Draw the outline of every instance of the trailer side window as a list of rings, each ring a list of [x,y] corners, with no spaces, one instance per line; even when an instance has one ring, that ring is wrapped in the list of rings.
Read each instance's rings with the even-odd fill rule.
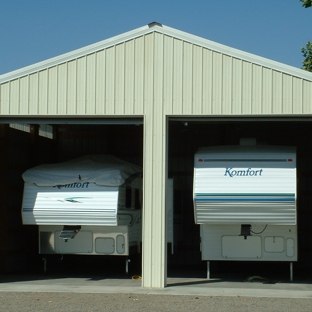
[[[132,191],[131,187],[128,187],[127,185],[126,190],[125,206],[125,208],[132,208],[132,204],[131,206],[132,200]]]
[[[134,208],[137,209],[141,209],[140,198],[140,193],[139,189],[135,189],[135,201],[134,205],[135,203]]]

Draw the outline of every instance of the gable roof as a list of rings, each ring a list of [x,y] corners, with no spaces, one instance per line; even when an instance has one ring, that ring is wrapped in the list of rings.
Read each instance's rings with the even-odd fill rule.
[[[0,75],[0,84],[36,72],[40,71],[59,64],[73,60],[78,58],[128,41],[151,33],[156,32],[197,45],[210,50],[258,65],[268,68],[303,79],[310,81],[312,81],[312,73],[301,69],[278,62],[262,57],[236,49],[181,31],[161,24],[156,22],[154,22],[147,25],[107,39],[70,52],[42,61],[2,75]]]

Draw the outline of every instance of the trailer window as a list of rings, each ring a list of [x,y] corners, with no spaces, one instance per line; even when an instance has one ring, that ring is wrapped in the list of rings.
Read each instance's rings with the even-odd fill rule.
[[[139,189],[135,189],[135,204],[134,208],[137,209],[141,209],[140,198],[140,193]]]
[[[125,208],[132,208],[132,191],[131,187],[126,187],[126,195],[125,204]]]

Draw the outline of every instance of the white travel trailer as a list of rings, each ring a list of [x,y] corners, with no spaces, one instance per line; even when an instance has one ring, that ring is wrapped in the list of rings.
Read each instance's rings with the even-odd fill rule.
[[[209,260],[266,261],[290,261],[290,277],[292,281],[292,263],[297,260],[297,222],[296,199],[296,149],[292,147],[272,146],[240,145],[238,146],[224,146],[200,148],[195,154],[194,165],[194,183],[193,192],[195,223],[200,224],[202,260],[207,260],[207,276],[209,279]]]
[[[141,168],[109,155],[90,155],[66,162],[57,164],[41,165],[28,170],[23,174],[24,184],[24,191],[22,207],[22,220],[24,225],[38,225],[39,231],[39,254],[45,255],[44,269],[46,270],[46,255],[57,254],[112,255],[126,256],[126,271],[128,271],[128,255],[140,252],[141,234],[141,201],[142,191],[141,176],[142,172]]]

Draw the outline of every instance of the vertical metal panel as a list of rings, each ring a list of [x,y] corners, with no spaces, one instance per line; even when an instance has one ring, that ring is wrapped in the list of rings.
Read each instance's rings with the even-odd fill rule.
[[[205,114],[211,114],[212,110],[212,89],[213,71],[212,56],[213,52],[212,51],[207,49],[203,49],[203,94],[202,113]]]
[[[95,107],[96,99],[96,94],[95,89],[96,85],[95,81],[96,77],[96,57],[95,53],[91,54],[86,57],[86,93],[85,110],[87,115],[92,115],[96,113]]]
[[[188,43],[184,43],[183,46],[183,62],[182,66],[183,70],[182,85],[182,109],[181,113],[186,114],[190,114],[192,110],[193,101],[192,100],[192,86],[193,88],[192,79],[193,81],[192,64],[193,57],[192,50],[192,45]]]
[[[147,113],[144,122],[144,163],[143,167],[144,173],[144,198],[143,221],[143,231],[142,235],[143,239],[143,287],[164,287],[166,283],[165,272],[166,263],[165,224],[165,197],[166,155],[166,118],[161,113],[161,106],[158,105],[160,111],[153,115]]]
[[[243,61],[242,64],[242,78],[241,82],[242,86],[242,100],[241,98],[242,106],[241,113],[244,114],[251,114],[252,110],[252,67],[250,63]]]
[[[154,102],[154,82],[153,78],[154,74],[154,36],[149,35],[145,37],[144,46],[144,110],[145,114],[149,114],[149,113],[153,114]]]
[[[212,57],[213,69],[212,67],[213,72],[212,89],[212,114],[220,115],[222,112],[221,101],[222,103],[222,71],[223,73],[222,64],[222,55],[221,53],[213,52]]]
[[[279,73],[275,71],[273,71],[273,83],[272,108],[273,106],[272,112],[273,114],[277,114],[282,112],[282,108],[283,88],[283,84],[282,77],[281,73]]]
[[[282,113],[291,114],[292,112],[292,77],[288,75],[284,74],[283,75],[283,104]]]
[[[115,81],[114,85],[115,91],[115,108],[114,113],[117,114],[123,114],[124,112],[124,103],[125,87],[124,83],[125,63],[125,59],[124,61],[125,55],[124,49],[125,43],[118,45],[115,48]]]
[[[193,47],[192,64],[193,64],[192,73],[192,100],[193,104],[192,111],[193,114],[201,114],[202,112],[202,107],[203,85],[203,48],[195,45]]]
[[[0,87],[0,101],[1,99],[0,106],[0,110],[1,114],[5,115],[10,113],[9,107],[10,109],[10,105],[7,105],[7,103],[10,103],[10,82],[6,82],[5,84],[1,84]]]
[[[39,84],[38,77],[38,73],[34,73],[36,74],[31,74],[29,77],[29,108],[28,112],[24,112],[23,107],[22,105],[21,108],[20,113],[23,114],[30,114],[34,115],[38,114],[38,94]]]
[[[293,77],[293,95],[292,99],[293,113],[298,114],[302,114],[303,112],[303,101],[302,97],[303,97],[302,91],[303,89],[302,84],[302,80],[295,77]]]
[[[272,70],[267,68],[263,68],[262,71],[263,72],[262,79],[262,113],[266,114],[270,114],[272,111]]]
[[[252,114],[261,114],[262,100],[262,67],[258,65],[252,64]]]
[[[134,88],[135,79],[134,81],[135,74],[134,41],[132,40],[133,41],[126,42],[124,52],[125,56],[124,57],[125,61],[124,78],[125,82],[124,83],[124,113],[126,114],[130,114],[130,115],[134,113]]]
[[[233,78],[232,63],[232,57],[231,57],[224,55],[222,57],[222,84],[221,88],[222,92],[222,102],[220,103],[221,107],[221,110],[222,114],[227,114],[227,115],[232,113],[232,82]]]
[[[63,63],[57,67],[58,74],[57,87],[58,92],[57,93],[57,110],[58,114],[66,115],[67,111],[67,63]]]
[[[182,113],[181,108],[182,99],[183,67],[183,42],[180,40],[174,39],[174,45],[173,50],[174,48],[173,65],[173,103],[172,110],[173,114],[180,114]]]
[[[311,103],[312,95],[312,83],[307,81],[303,81],[303,90],[302,92],[303,96],[302,100],[303,100],[302,106],[303,104],[303,113],[311,113],[312,107]]]
[[[164,100],[163,98],[165,113],[168,114],[172,114],[173,91],[173,64],[174,60],[173,55],[173,40],[175,40],[171,37],[165,36],[164,39],[164,58],[163,62],[164,76],[163,86],[164,92]]]
[[[87,56],[77,59],[77,88],[76,92],[77,96],[76,105],[76,114],[81,115],[87,114],[86,113],[86,70],[87,72],[86,66],[87,66],[86,62]],[[75,112],[68,112],[71,114],[75,114]]]
[[[40,74],[36,73],[29,76],[29,87],[30,85],[29,92],[29,114],[36,115],[38,114],[38,110],[39,94],[39,75]]]
[[[164,73],[163,62],[164,57],[163,52],[163,35],[157,34],[155,34],[154,39],[153,47],[154,53],[154,57],[153,72],[154,70],[153,84],[154,102],[161,106],[162,107],[159,107],[153,104],[154,112],[161,115],[163,112],[163,77]]]
[[[142,229],[143,253],[143,264],[142,268],[143,280],[143,284],[146,288],[153,284],[153,268],[152,267],[154,259],[152,241],[153,243],[153,226],[156,222],[153,219],[153,208],[155,207],[153,201],[153,181],[153,147],[154,135],[153,130],[153,98],[152,89],[153,81],[152,77],[153,73],[153,50],[149,51],[146,47],[146,45],[152,46],[153,41],[151,36],[149,36],[145,38],[144,53],[144,106],[146,107],[144,123],[144,132],[143,147],[144,145],[143,166],[144,175],[143,184],[144,194],[143,198],[144,202],[143,207],[143,225]],[[145,106],[147,102],[152,103],[152,105]]]
[[[159,64],[163,64],[163,35],[155,34],[154,36],[153,49],[153,68],[153,97],[154,101],[153,110],[153,120],[152,124],[153,130],[153,143],[152,141],[153,151],[152,162],[150,162],[153,171],[152,178],[153,192],[152,196],[153,200],[153,216],[152,239],[151,243],[153,247],[152,252],[152,265],[153,283],[158,284],[161,288],[165,283],[164,268],[166,265],[165,260],[166,254],[165,221],[165,185],[164,181],[166,164],[166,150],[165,145],[166,139],[166,119],[163,115],[164,110],[163,105],[163,66],[159,66]]]
[[[95,89],[95,113],[98,114],[104,114],[105,110],[105,98],[106,86],[105,73],[106,69],[105,64],[105,54],[106,56],[105,50],[103,50],[96,53],[96,68]]]
[[[20,97],[19,96],[20,81],[18,78],[10,83],[10,94],[9,101],[12,103],[16,103],[16,105],[11,105],[10,112],[11,113],[15,113],[19,114],[21,109]],[[28,113],[27,108],[28,108],[28,104],[26,101],[25,105],[26,103],[25,107],[26,113]],[[28,98],[28,79],[27,81],[27,100]]]
[[[165,283],[165,278],[164,274],[165,270],[165,224],[164,220],[165,216],[164,212],[165,206],[165,182],[164,184],[166,156],[165,155],[166,148],[165,147],[166,119],[163,113],[162,91],[160,86],[154,90],[157,83],[162,81],[163,73],[163,68],[156,68],[157,59],[163,59],[162,38],[158,36],[149,36],[145,38],[145,88],[144,92],[145,98],[145,103],[151,103],[146,105],[144,125],[144,185],[143,236],[143,287],[163,287]],[[161,46],[160,48],[154,49],[154,42]]]
[[[51,115],[56,115],[57,113],[57,83],[58,79],[57,72],[57,67],[53,67],[48,69],[48,114]]]
[[[115,90],[115,49],[116,48],[112,47],[106,50],[106,61],[105,65],[106,71],[106,75],[105,79],[106,83],[106,90],[105,109],[105,113],[108,114],[114,114],[115,108],[115,96],[114,98]]]
[[[242,110],[243,101],[242,92],[242,66],[243,62],[241,60],[233,58],[232,63],[232,82],[231,80],[232,88],[232,113],[235,114],[241,114]]]
[[[136,39],[135,38],[134,47],[134,61],[135,65],[134,84],[134,114],[142,114],[144,110],[144,69],[145,65],[144,50],[144,38],[143,36]]]
[[[19,89],[19,93],[20,101],[19,106],[18,105],[14,105],[11,110],[10,113],[13,114],[18,114],[27,115],[29,112],[29,76],[26,76],[20,79]]]
[[[48,79],[47,70],[45,70],[39,72],[39,82],[38,89],[39,87],[38,94],[38,114],[42,114],[43,115],[47,114],[47,109],[48,105],[47,100],[48,102],[48,92],[47,94]],[[66,105],[67,105],[67,103],[63,104]]]
[[[77,60],[75,60],[67,63],[67,76],[68,74],[67,81],[67,99],[66,104],[67,112],[71,112],[75,114],[76,113],[77,91],[77,78],[78,80],[77,73]]]

